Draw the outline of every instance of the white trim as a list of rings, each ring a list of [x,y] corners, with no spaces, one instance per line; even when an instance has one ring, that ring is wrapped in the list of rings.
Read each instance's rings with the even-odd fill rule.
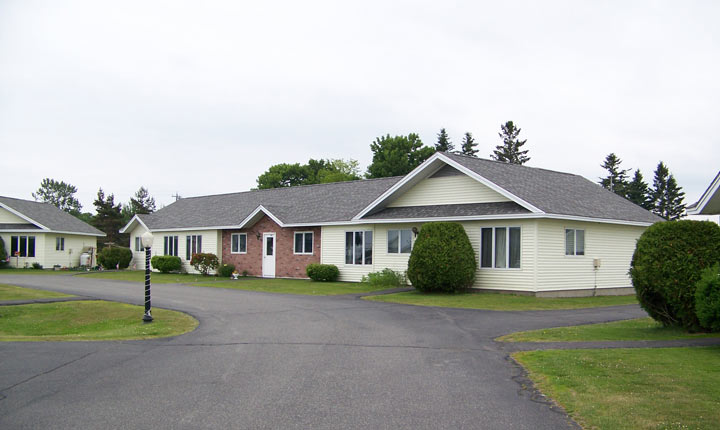
[[[42,229],[47,231],[51,230],[47,227],[41,224],[12,208],[1,202],[0,203],[0,207],[1,207],[7,210],[17,216],[31,223],[36,225]]]
[[[131,219],[123,228],[119,230],[119,233],[125,233],[126,231],[131,225],[134,221],[138,221],[147,231],[151,231],[143,221],[139,218],[137,214],[132,217]]]
[[[715,215],[713,214],[702,214],[702,212],[705,208],[705,207],[714,196],[717,195],[720,190],[720,173],[719,171],[714,179],[698,201],[691,209],[687,209],[686,212],[689,215]]]
[[[242,232],[244,233],[231,233],[230,244],[230,253],[236,255],[247,254],[248,243],[247,236],[248,236],[246,232]],[[232,242],[235,235],[241,236],[240,235],[246,236],[245,237],[245,251],[238,251],[236,252],[232,251],[232,247],[233,243]],[[240,249],[240,242],[238,237],[238,249]]]
[[[586,256],[586,230],[583,228],[579,228],[569,227],[565,226],[563,231],[564,235],[564,256],[567,257],[577,258],[581,258]],[[573,230],[573,254],[567,254],[567,234],[568,230]],[[577,245],[577,232],[582,230],[583,234],[583,247],[582,254],[578,254]]]
[[[413,234],[411,228],[398,228],[394,229],[390,229],[386,230],[386,254],[391,255],[396,255],[411,254],[413,246]],[[402,248],[402,231],[406,231],[410,232],[410,242],[411,252],[401,252]],[[389,246],[389,236],[391,231],[398,231],[398,242],[397,251],[395,252],[390,251]]]
[[[478,267],[481,270],[497,270],[506,271],[504,270],[517,271],[523,269],[522,241],[523,229],[521,225],[505,225],[483,226],[480,231]],[[520,267],[510,267],[510,229],[517,228],[520,230]],[[496,267],[496,254],[495,250],[496,244],[496,230],[500,228],[506,229],[505,235],[506,237],[505,267]],[[487,228],[492,230],[492,240],[491,255],[492,259],[491,266],[487,267],[482,267],[482,244],[482,230]]]
[[[314,253],[314,248],[315,244],[314,240],[314,232],[312,231],[294,231],[293,240],[293,254],[296,255],[313,255]],[[296,240],[295,236],[299,234],[303,235],[302,244],[303,242],[303,250],[305,247],[305,239],[304,235],[308,233],[312,235],[312,241],[311,248],[310,252],[296,252],[295,246],[296,244]]]
[[[33,229],[23,230],[25,229],[0,229],[0,233],[25,233],[48,234],[62,234],[73,235],[86,236],[103,237],[107,235],[105,234],[85,233],[64,231]]]
[[[441,153],[436,153],[404,177],[352,218],[353,221],[360,219],[387,199],[402,187],[428,168],[434,162],[438,160],[457,169],[463,173],[479,182],[534,213],[544,213],[540,209],[502,188],[480,175],[449,158]]]
[[[281,227],[287,227],[274,215],[262,205],[259,205],[256,209],[241,222],[239,226],[233,228],[241,229],[245,227],[248,222],[253,218],[261,211],[270,218],[277,224]]]

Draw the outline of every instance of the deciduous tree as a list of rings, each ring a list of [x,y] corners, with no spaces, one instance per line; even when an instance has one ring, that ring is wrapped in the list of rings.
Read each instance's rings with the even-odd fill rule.
[[[397,136],[391,137],[389,134],[385,136],[376,138],[370,146],[373,156],[372,162],[368,167],[366,178],[376,178],[405,175],[431,156],[435,153],[435,148],[424,146],[421,140],[417,134],[412,133],[406,136]]]
[[[66,212],[76,215],[80,214],[82,207],[78,199],[73,196],[77,191],[76,187],[63,181],[56,181],[53,179],[45,178],[36,192],[31,194],[35,200],[51,204]]]

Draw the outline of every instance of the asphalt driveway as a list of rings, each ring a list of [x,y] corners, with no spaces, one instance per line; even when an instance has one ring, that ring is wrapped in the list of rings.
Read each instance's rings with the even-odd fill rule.
[[[563,412],[551,406],[523,383],[521,370],[508,359],[506,350],[491,339],[518,330],[641,317],[646,314],[636,306],[560,311],[504,312],[432,308],[366,301],[351,297],[308,297],[160,284],[153,286],[153,306],[185,311],[201,321],[197,331],[171,339],[121,342],[0,342],[0,429],[31,428],[148,428],[331,429],[346,428],[376,429],[397,428],[429,429],[452,428],[559,429],[576,427]],[[138,304],[144,303],[142,284],[67,276],[0,275],[0,282]]]

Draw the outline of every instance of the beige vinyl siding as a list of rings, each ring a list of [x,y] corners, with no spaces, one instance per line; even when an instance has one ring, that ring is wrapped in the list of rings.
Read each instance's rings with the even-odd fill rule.
[[[472,178],[464,174],[462,175],[428,178],[423,180],[388,205],[388,207],[399,207],[433,205],[498,202],[511,201],[509,199]]]
[[[186,236],[197,235],[202,235],[202,253],[214,253],[220,260],[222,255],[221,248],[221,240],[222,234],[220,230],[197,230],[195,231],[153,231],[153,245],[151,249],[151,256],[160,255],[164,255],[164,236],[178,236],[178,249],[177,256],[181,259],[183,271],[189,273],[197,273],[186,258]],[[133,259],[130,264],[130,269],[145,270],[145,251],[135,252],[135,237],[141,237],[146,231],[142,226],[138,225],[130,234],[130,245],[133,252]]]
[[[375,232],[375,225],[370,224],[366,225],[332,226],[323,226],[321,236],[321,247],[322,251],[321,262],[324,264],[332,264],[338,267],[340,274],[339,280],[343,281],[358,282],[361,280],[362,276],[374,271],[378,245]],[[345,231],[373,231],[373,264],[367,265],[359,265],[345,264]]]
[[[40,230],[37,232],[5,233],[0,234],[5,244],[6,253],[11,257],[9,265],[11,267],[31,267],[32,264],[36,262],[43,265],[45,268],[47,266],[44,261],[45,253],[45,234]],[[35,257],[21,257],[17,258],[12,256],[11,243],[11,236],[35,236]]]
[[[0,208],[0,223],[21,224],[27,224],[30,222],[18,216],[3,208]]]
[[[51,268],[56,265],[63,267],[76,267],[80,265],[80,257],[84,249],[89,248],[95,248],[94,253],[97,253],[97,238],[93,236],[85,236],[77,235],[48,233],[44,235],[44,264],[45,268]],[[56,237],[64,238],[64,250],[56,250]]]
[[[632,287],[628,272],[636,242],[646,227],[584,222],[574,222],[558,220],[538,220],[538,262],[537,285],[538,291],[593,289],[596,284],[598,289],[607,288]],[[565,232],[566,228],[585,230],[585,256],[565,256]],[[601,265],[596,274],[593,265],[593,258],[601,258]]]

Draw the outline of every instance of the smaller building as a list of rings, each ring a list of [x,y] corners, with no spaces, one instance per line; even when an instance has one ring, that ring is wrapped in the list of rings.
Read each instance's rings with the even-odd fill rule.
[[[87,261],[82,261],[88,265],[96,265],[97,237],[106,236],[101,231],[50,204],[0,196],[0,236],[4,242],[11,267],[29,267],[34,263],[41,264],[44,268],[61,267],[76,267],[81,265],[81,256],[86,254]]]

